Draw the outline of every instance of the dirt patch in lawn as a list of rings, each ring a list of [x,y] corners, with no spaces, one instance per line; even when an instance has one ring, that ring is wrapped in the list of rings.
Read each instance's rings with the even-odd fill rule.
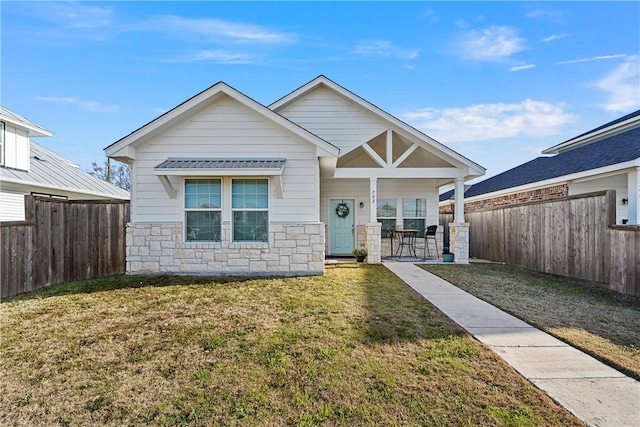
[[[490,351],[468,335],[382,266],[347,265],[329,269],[324,277],[227,281],[187,278],[118,277],[68,284],[0,303],[0,425],[303,425],[548,425],[582,425],[574,417],[526,381]]]
[[[628,375],[640,380],[640,299],[597,288],[583,281],[540,273],[520,268],[497,264],[472,263],[471,265],[420,265],[426,270],[437,275],[476,296],[580,349]]]

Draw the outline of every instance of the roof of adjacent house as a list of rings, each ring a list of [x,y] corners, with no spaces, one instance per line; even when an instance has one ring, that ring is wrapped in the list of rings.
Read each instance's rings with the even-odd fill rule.
[[[465,198],[472,197],[555,178],[626,162],[640,158],[640,126],[597,140],[550,157],[539,157],[535,159],[471,186],[465,192]],[[453,196],[453,190],[440,194],[440,201],[450,200]],[[633,115],[629,115],[615,121],[616,123],[629,119]],[[601,127],[594,129],[591,133],[603,128]],[[635,112],[634,115],[638,115],[640,112]],[[611,126],[612,122],[604,127]]]
[[[0,177],[1,181],[30,185],[55,190],[62,190],[87,194],[87,196],[96,196],[109,198],[126,199],[130,198],[129,192],[91,175],[81,169],[71,161],[30,140],[30,171],[0,167]]]
[[[601,126],[599,126],[591,130],[563,142],[565,143],[582,137],[596,132],[603,129],[610,127],[628,120],[632,118],[640,116],[640,110],[638,110],[633,112],[614,120],[607,123]]]
[[[30,136],[53,136],[52,132],[18,114],[14,112],[3,106],[0,106],[0,118],[3,120],[27,129],[30,131]]]

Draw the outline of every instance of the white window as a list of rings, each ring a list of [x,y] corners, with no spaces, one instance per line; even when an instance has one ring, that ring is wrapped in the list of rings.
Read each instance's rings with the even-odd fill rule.
[[[381,234],[383,238],[390,237],[392,233],[391,232],[396,229],[397,209],[397,204],[396,199],[377,199],[377,219],[382,225],[381,230]]]
[[[221,231],[222,183],[220,179],[185,179],[185,205],[186,241],[220,241]]]
[[[5,146],[4,142],[5,136],[5,126],[4,122],[0,122],[0,165],[4,166],[5,162],[4,155],[5,149],[4,151]]]
[[[425,228],[426,216],[426,205],[427,207],[426,199],[419,198],[413,199],[405,198],[402,205],[403,211],[403,226],[404,230],[411,229],[419,230],[419,236],[422,237]]]
[[[233,241],[242,242],[242,241],[263,242],[268,241],[269,203],[269,184],[267,179],[232,179],[232,209]]]

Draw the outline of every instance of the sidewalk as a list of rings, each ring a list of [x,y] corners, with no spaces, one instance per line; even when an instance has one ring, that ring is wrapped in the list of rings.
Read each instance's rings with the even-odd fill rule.
[[[384,262],[385,266],[478,340],[488,346],[522,375],[589,426],[640,426],[640,382],[627,376],[547,334],[456,287],[442,279],[410,263]]]

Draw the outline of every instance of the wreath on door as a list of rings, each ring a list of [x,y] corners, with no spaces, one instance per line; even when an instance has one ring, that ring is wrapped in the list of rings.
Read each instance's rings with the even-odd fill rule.
[[[339,204],[336,207],[335,211],[337,216],[341,218],[344,218],[348,216],[350,211],[348,205],[343,202]]]

